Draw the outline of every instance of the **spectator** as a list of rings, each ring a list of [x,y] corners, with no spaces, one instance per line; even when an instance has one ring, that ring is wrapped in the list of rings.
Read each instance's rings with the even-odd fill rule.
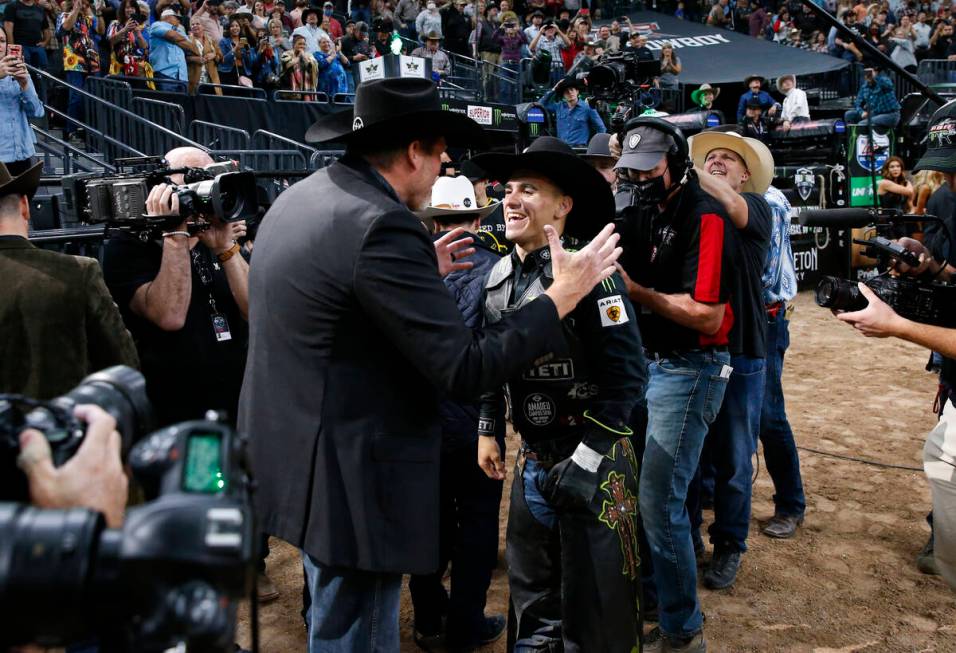
[[[628,44],[623,49],[623,53],[636,55],[637,59],[641,61],[650,61],[655,58],[653,53],[647,46],[647,37],[635,31],[630,33]]]
[[[283,24],[278,20],[274,19],[269,22],[269,42],[281,58],[281,55],[292,49],[292,44],[290,38],[283,33]]]
[[[562,56],[562,50],[571,45],[570,40],[558,27],[553,21],[549,20],[543,26],[542,30],[529,46],[531,52],[534,56],[539,57],[545,54],[550,58],[550,82],[552,86],[560,81],[564,75],[564,68]]]
[[[748,0],[737,0],[736,5],[733,10],[733,25],[735,31],[744,34],[749,33],[750,16],[752,15],[753,9]]]
[[[240,76],[251,79],[256,61],[256,52],[250,45],[247,37],[241,35],[243,29],[239,20],[234,15],[229,23],[228,35],[220,41],[221,60],[218,67],[221,84],[236,86],[240,85]]]
[[[810,120],[809,108],[806,93],[801,89],[797,88],[795,74],[786,74],[779,77],[776,83],[778,92],[784,96],[781,113],[782,127],[788,131],[794,123],[806,122]]]
[[[20,45],[22,49],[22,56],[25,63],[43,70],[48,68],[46,48],[52,37],[51,23],[43,7],[38,4],[38,0],[13,0],[3,10],[3,26],[7,43]],[[38,77],[35,82],[40,98],[45,99],[43,79]]]
[[[253,79],[256,86],[267,91],[270,98],[272,93],[280,87],[280,77],[281,65],[279,52],[273,48],[265,32],[261,30],[258,34],[256,60],[253,69]]]
[[[822,24],[810,8],[803,4],[801,8],[794,16],[794,26],[800,30],[801,34],[801,40],[805,41],[809,40],[813,32],[821,28]]]
[[[539,103],[546,109],[555,113],[558,137],[569,145],[585,147],[594,134],[605,132],[606,128],[597,111],[581,101],[579,95],[582,82],[572,77],[566,77],[557,84],[551,91],[541,98]],[[562,98],[563,101],[554,101],[555,97]]]
[[[703,110],[708,111],[713,109],[713,103],[720,93],[720,88],[713,87],[709,84],[705,83],[691,93],[691,102]]]
[[[307,51],[305,37],[298,35],[292,37],[293,49],[281,55],[283,87],[289,90],[297,91],[316,92],[318,85],[318,64],[312,54]],[[311,100],[314,96],[302,96],[306,100]]]
[[[369,7],[369,0],[352,0],[349,2],[350,12],[350,18],[357,22],[371,23],[373,17]]]
[[[747,137],[756,139],[765,144],[769,141],[769,127],[763,113],[763,106],[759,100],[752,98],[745,103],[745,113],[744,118],[741,124],[743,128],[743,135]]]
[[[333,98],[336,94],[348,93],[348,87],[347,74],[345,68],[348,64],[348,59],[341,52],[341,45],[333,43],[330,38],[323,38],[320,42],[320,51],[315,57],[318,67],[318,90],[326,94],[329,98]]]
[[[350,92],[354,91],[355,82],[358,78],[358,66],[354,65],[372,57],[374,53],[367,37],[368,32],[368,28],[365,23],[359,22],[354,25],[352,35],[344,37],[342,41],[342,51],[350,61],[352,73],[349,78],[350,82]]]
[[[496,72],[495,67],[499,65],[501,60],[501,45],[495,37],[497,26],[493,16],[497,11],[496,7],[492,5],[485,9],[484,17],[477,21],[473,34],[474,46],[477,53],[476,58],[481,59],[481,83],[484,98],[489,101],[496,101],[498,89],[495,79]],[[543,32],[548,32],[547,27]],[[535,48],[531,47],[532,53]]]
[[[922,170],[914,175],[913,185],[916,198],[914,199],[913,213],[917,215],[922,215],[926,214],[929,200],[946,182],[946,178],[944,174],[938,171]]]
[[[435,33],[442,34],[442,18],[438,11],[436,2],[429,0],[424,11],[420,11],[415,21],[415,29],[418,35]]]
[[[881,169],[881,177],[877,187],[877,193],[879,200],[879,206],[883,208],[897,209],[904,213],[909,213],[915,196],[914,187],[907,177],[904,168],[904,161],[898,156],[889,156]]]
[[[730,8],[727,0],[719,0],[711,9],[708,15],[706,23],[710,26],[728,29],[733,29],[733,14]]]
[[[761,106],[762,110],[767,112],[771,116],[776,114],[778,105],[767,92],[762,90],[762,84],[763,78],[759,75],[751,75],[745,79],[745,84],[749,89],[739,98],[736,117],[738,123],[742,123],[745,112],[746,104],[751,101],[757,101]]]
[[[918,61],[926,57],[930,48],[930,38],[933,32],[932,28],[929,24],[926,12],[920,11],[917,16],[917,20],[913,25],[913,31],[915,35],[914,42],[915,53]]]
[[[223,29],[221,21],[224,15],[224,9],[225,4],[220,0],[204,0],[200,5],[191,18],[190,23],[198,22],[202,23],[204,36],[207,37],[217,44],[223,39]]]
[[[916,73],[917,67],[917,60],[915,56],[915,48],[913,40],[906,35],[907,31],[903,26],[899,26],[894,32],[890,42],[895,44],[891,56],[892,61],[902,68],[911,73]],[[903,19],[909,19],[905,15]]]
[[[661,51],[661,74],[659,80],[659,85],[661,89],[679,90],[679,81],[678,77],[682,70],[680,58],[675,55],[673,45],[669,42],[662,44]]]
[[[44,113],[43,105],[36,92],[32,80],[20,60],[7,54],[6,34],[0,31],[0,160],[14,176],[18,175],[32,165],[35,154],[35,136],[28,119],[42,117]]]
[[[863,39],[882,53],[888,57],[891,53],[891,44],[887,38],[883,37],[880,26],[873,22],[869,27]],[[878,63],[867,55],[864,62]]]
[[[40,182],[43,164],[30,162],[14,174],[0,163],[0,274],[4,280],[4,291],[0,295],[0,328],[5,336],[0,341],[0,392],[25,394],[38,399],[50,399],[71,389],[88,374],[113,365],[139,366],[136,349],[104,282],[100,267],[95,259],[57,253],[36,248],[29,241],[30,202]],[[29,79],[24,70],[22,78]]]
[[[758,0],[755,4],[756,8],[751,14],[748,20],[748,32],[751,37],[758,38],[764,38],[766,30],[770,22],[771,18],[761,2]]]
[[[319,26],[320,20],[319,12],[315,8],[309,7],[302,12],[302,17],[303,25],[295,29],[292,34],[293,36],[302,35],[306,40],[306,49],[313,54],[319,51],[319,42],[322,36],[330,36]]]
[[[118,18],[111,23],[107,30],[107,35],[111,48],[109,71],[110,75],[121,75],[129,77],[143,77],[152,76],[152,70],[148,71],[144,65],[148,62],[148,43],[143,34],[143,29],[146,17],[139,14],[139,7],[136,0],[122,0],[117,11]]]
[[[598,30],[598,42],[602,44],[604,51],[608,53],[617,53],[620,49],[620,37],[611,33],[609,26],[603,24]]]
[[[284,0],[276,0],[270,15],[271,20],[279,20],[285,33],[289,34],[300,25],[297,25],[295,21],[290,15],[286,13],[286,5]]]
[[[422,10],[421,0],[399,0],[394,13],[399,29],[400,34],[404,37],[410,40],[418,40],[419,33],[417,30],[417,19]]]
[[[293,30],[298,27],[302,26],[304,22],[302,19],[302,14],[309,6],[309,0],[295,0],[295,6],[289,13],[290,17],[294,22]]]
[[[56,34],[62,44],[63,66],[66,82],[72,86],[83,90],[86,78],[90,75],[96,76],[100,71],[99,53],[94,38],[94,33],[102,36],[105,32],[105,26],[100,18],[96,17],[92,8],[87,0],[64,0],[64,10],[57,19]],[[71,120],[67,120],[63,132],[68,139],[75,138],[75,131],[83,118],[83,100],[81,95],[71,90],[69,96],[67,114]]]
[[[829,48],[826,41],[826,36],[823,31],[818,30],[811,35],[809,51],[824,54],[829,54]]]
[[[180,16],[175,10],[168,8],[163,11],[159,21],[153,23],[149,29],[149,54],[154,80],[178,80],[188,86],[188,73],[186,61],[186,52],[198,55],[198,49],[187,37],[180,23]],[[157,81],[157,89],[173,92],[183,92],[184,88],[176,84],[167,84]]]
[[[444,79],[450,72],[450,60],[446,53],[439,48],[441,38],[439,34],[432,32],[427,35],[425,39],[425,46],[417,47],[410,55],[430,59],[432,62],[432,72]]]
[[[439,11],[441,18],[441,32],[445,43],[445,47],[448,51],[465,56],[469,54],[468,40],[471,30],[469,22],[462,13],[466,0],[452,0]]]
[[[254,29],[258,30],[267,28],[269,18],[266,13],[265,6],[261,0],[257,0],[253,6],[251,23]]]
[[[863,59],[863,56],[855,43],[849,38],[844,38],[836,28],[832,27],[828,35],[828,43],[831,55],[854,63]],[[842,17],[844,27],[855,34],[859,34],[857,27],[855,11],[846,11]]]
[[[384,19],[394,24],[394,13],[391,4],[386,0],[372,0],[372,8],[373,22],[378,18]]]
[[[334,17],[334,5],[331,1],[326,1],[323,6],[323,28],[335,42],[344,35],[343,27],[340,21]],[[324,26],[326,19],[328,22],[328,27]]]
[[[931,58],[936,59],[947,59],[952,55],[956,55],[956,51],[952,51],[953,35],[953,26],[947,22],[941,21],[937,23],[933,34],[930,40],[930,48]]]
[[[501,61],[504,72],[504,79],[500,80],[500,87],[499,100],[507,104],[516,104],[521,101],[520,70],[521,49],[527,43],[525,35],[518,27],[517,22],[509,22],[504,24],[495,32],[494,37],[501,48]]]
[[[190,40],[197,49],[197,54],[187,54],[187,61],[189,88],[189,94],[196,94],[199,84],[219,84],[218,64],[222,57],[218,43],[205,33],[205,28],[202,21],[192,20],[190,26]],[[222,90],[216,86],[215,91],[216,95],[222,95]]]
[[[787,40],[790,32],[794,27],[790,17],[789,10],[784,5],[780,10],[771,20],[767,30],[767,38],[776,42],[782,42]]]
[[[540,11],[536,11],[531,14],[530,24],[523,30],[527,41],[529,43],[533,40],[541,30],[544,22],[544,14]]]
[[[867,67],[865,71],[865,78],[858,93],[855,103],[855,108],[846,112],[845,117],[846,122],[850,124],[856,124],[864,122],[871,122],[873,126],[885,129],[896,127],[900,119],[900,105],[896,97],[893,82],[874,67]]]

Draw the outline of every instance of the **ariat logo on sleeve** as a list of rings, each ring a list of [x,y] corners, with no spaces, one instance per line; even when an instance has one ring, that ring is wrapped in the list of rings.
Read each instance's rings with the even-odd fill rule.
[[[598,305],[602,327],[609,327],[627,323],[629,320],[621,295],[615,295],[598,300]]]

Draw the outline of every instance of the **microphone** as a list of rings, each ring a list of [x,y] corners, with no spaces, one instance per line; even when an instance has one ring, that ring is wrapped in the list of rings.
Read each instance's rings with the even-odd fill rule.
[[[842,208],[838,209],[806,210],[801,212],[797,218],[800,225],[810,227],[838,228],[857,228],[893,219],[894,215],[888,214],[886,210],[871,208]]]

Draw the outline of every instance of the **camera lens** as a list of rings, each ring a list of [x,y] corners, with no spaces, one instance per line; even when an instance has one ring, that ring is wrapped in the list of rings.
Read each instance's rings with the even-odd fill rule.
[[[122,437],[125,451],[137,439],[152,427],[152,411],[146,392],[145,379],[141,373],[127,366],[114,366],[88,376],[78,386],[56,401],[61,402],[66,401],[73,405],[86,404],[98,405],[115,418],[117,423],[117,429]]]
[[[867,306],[868,302],[860,293],[856,283],[830,276],[823,276],[820,281],[815,291],[815,301],[819,306],[836,310],[851,311],[861,310]]]

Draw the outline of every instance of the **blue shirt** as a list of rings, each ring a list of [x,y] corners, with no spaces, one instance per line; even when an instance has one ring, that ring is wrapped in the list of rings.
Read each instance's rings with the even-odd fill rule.
[[[797,292],[797,282],[793,254],[790,239],[790,215],[791,205],[782,192],[771,185],[763,196],[771,208],[772,220],[769,249],[762,276],[762,283],[764,291],[764,301],[768,305],[783,301],[791,301]]]
[[[746,111],[746,103],[752,99],[758,99],[764,112],[773,107],[776,103],[768,93],[762,90],[755,94],[748,89],[739,99],[737,110],[737,122],[742,123],[744,119]]]
[[[881,74],[876,77],[873,84],[864,82],[859,91],[855,104],[857,109],[865,110],[872,115],[877,115],[896,112],[900,111],[900,105],[896,97],[893,82],[887,77]]]
[[[573,146],[586,146],[594,134],[606,132],[606,128],[597,111],[584,103],[579,101],[572,110],[565,101],[555,102],[551,101],[555,92],[551,91],[540,99],[540,104],[546,109],[555,113],[558,133],[558,138]]]
[[[44,116],[44,109],[34,88],[32,80],[28,81],[27,88],[23,91],[12,75],[0,80],[0,160],[4,163],[23,160],[35,155],[35,136],[28,122],[28,118],[38,118]]]
[[[348,93],[348,82],[347,75],[338,56],[330,63],[327,58],[328,56],[320,51],[315,55],[319,70],[318,91],[326,93],[330,99],[336,94],[343,93]]]
[[[222,54],[222,61],[217,65],[219,72],[228,72],[236,70],[237,74],[249,77],[253,76],[253,71],[258,59],[258,53],[250,46],[246,47],[241,57],[242,65],[240,69],[236,62],[236,49],[230,36],[226,36],[220,42],[220,50]]]
[[[188,82],[188,74],[185,53],[182,48],[164,37],[171,30],[175,30],[185,37],[185,31],[180,27],[175,27],[169,23],[162,21],[156,21],[148,29],[149,43],[149,61],[155,71],[174,79]]]

